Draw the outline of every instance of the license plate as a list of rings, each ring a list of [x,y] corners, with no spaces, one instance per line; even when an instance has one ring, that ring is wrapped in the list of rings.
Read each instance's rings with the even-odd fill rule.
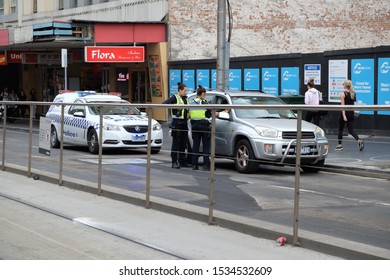
[[[146,136],[144,135],[139,135],[137,134],[132,136],[132,141],[135,142],[142,142],[146,140]]]
[[[301,154],[309,154],[310,152],[310,147],[306,146],[302,147],[301,148]]]

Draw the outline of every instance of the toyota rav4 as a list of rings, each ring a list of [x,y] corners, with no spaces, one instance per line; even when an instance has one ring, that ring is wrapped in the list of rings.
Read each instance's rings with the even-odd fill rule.
[[[216,119],[216,127],[215,146],[216,156],[233,159],[237,170],[243,173],[252,173],[257,170],[259,164],[266,164],[283,165],[295,163],[296,158],[297,130],[297,118],[293,111],[286,109],[263,108],[255,109],[238,109],[221,110]],[[328,153],[328,142],[324,132],[320,127],[302,120],[301,149],[301,167],[306,172],[318,172],[320,167],[324,165],[325,159]],[[281,99],[273,95],[257,92],[228,92],[208,91],[205,98],[212,104],[243,105],[281,105],[285,104]],[[196,97],[196,94],[189,94],[189,101]]]

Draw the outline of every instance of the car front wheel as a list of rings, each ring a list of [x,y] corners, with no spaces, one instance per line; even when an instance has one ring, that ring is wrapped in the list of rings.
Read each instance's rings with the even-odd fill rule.
[[[249,141],[245,139],[239,141],[235,147],[234,158],[235,168],[241,173],[254,173],[258,168],[258,163],[255,159],[254,155],[253,150]]]
[[[89,130],[87,138],[88,144],[88,148],[91,154],[97,154],[99,150],[98,137],[96,132],[94,129],[90,129],[92,130]]]
[[[52,149],[53,148],[59,148],[60,146],[59,137],[58,139],[58,134],[55,127],[53,126],[51,126],[51,137],[50,141]]]

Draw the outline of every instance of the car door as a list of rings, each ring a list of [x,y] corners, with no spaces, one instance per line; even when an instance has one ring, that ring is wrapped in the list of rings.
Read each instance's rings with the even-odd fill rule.
[[[216,134],[215,138],[216,148],[216,154],[225,155],[232,155],[232,140],[233,130],[233,126],[232,121],[219,118],[216,118]],[[223,104],[230,105],[228,99],[224,96],[220,95],[216,95],[211,102],[214,104]],[[230,114],[231,109],[226,109],[222,110]]]
[[[64,135],[69,142],[79,144],[86,144],[86,131],[87,124],[86,116],[87,118],[86,111],[87,107],[83,105],[85,103],[81,100],[75,100],[74,104],[70,107],[64,123]]]

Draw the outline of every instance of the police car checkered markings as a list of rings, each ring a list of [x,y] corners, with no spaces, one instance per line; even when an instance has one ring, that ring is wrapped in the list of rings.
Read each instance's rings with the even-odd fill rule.
[[[123,164],[146,164],[147,162],[147,160],[146,159],[136,158],[126,158],[120,159],[122,158],[108,159],[104,159],[103,157],[102,162],[102,164],[106,165]],[[91,163],[98,164],[98,159],[79,159],[79,161],[81,161]],[[151,163],[154,164],[159,163],[163,163],[159,161],[152,160]]]

